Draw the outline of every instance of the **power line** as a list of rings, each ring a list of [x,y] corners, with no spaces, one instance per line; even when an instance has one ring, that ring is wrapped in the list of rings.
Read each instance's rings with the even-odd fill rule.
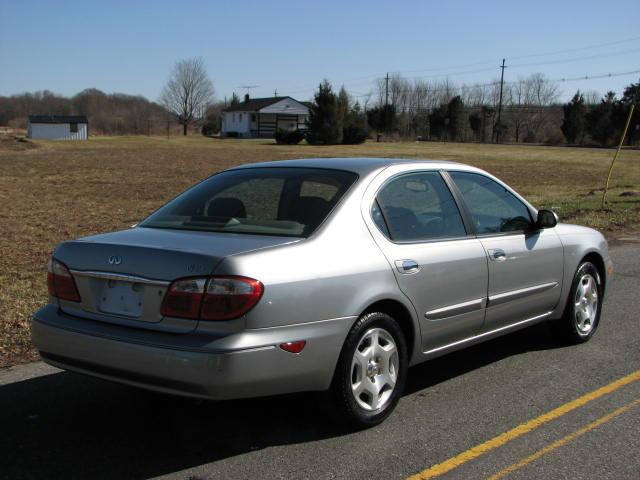
[[[562,59],[542,62],[525,63],[521,64],[514,64],[510,66],[514,67],[522,67],[544,65],[575,62],[578,61],[588,60],[596,58],[617,56],[626,55],[632,53],[640,52],[640,48],[616,52],[610,52],[599,54],[587,56],[566,59]]]
[[[565,77],[549,79],[547,81],[562,83],[576,81],[586,81],[606,78],[610,78],[640,74],[640,69],[630,71],[611,73],[592,75],[586,75],[574,77]],[[480,88],[499,85],[500,81],[491,81],[493,82],[481,83],[477,83],[469,85],[463,84],[460,88]],[[447,87],[439,87],[429,88],[427,92],[432,93],[450,90],[453,88],[449,86]],[[522,82],[520,81],[513,81],[509,82],[504,82],[504,85],[516,85]],[[352,95],[352,97],[357,98],[369,96],[370,92],[366,94],[356,95]]]
[[[492,70],[495,67],[490,67],[479,69],[459,71],[455,71],[456,69],[493,64],[492,60],[448,67],[442,67],[419,70],[391,71],[394,74],[401,74],[425,72],[435,72],[445,70],[450,71],[438,74],[410,77],[413,78],[429,78],[442,77],[475,73],[480,73]],[[604,43],[602,43],[550,52],[529,54],[516,56],[507,56],[513,60],[546,56],[552,56],[611,46],[640,40],[640,37],[632,37]],[[513,64],[512,67],[519,67],[574,62],[584,60],[589,60],[595,58],[624,55],[640,51],[640,49],[633,49],[619,52],[607,52],[583,57],[553,60],[521,64]],[[380,74],[366,76],[349,79],[342,82],[345,85],[353,85],[367,83],[374,79],[384,76]],[[286,91],[291,94],[307,92],[311,89],[309,88],[296,87]]]
[[[520,56],[509,56],[513,60],[517,60],[526,58],[530,58],[542,56],[550,56],[567,53],[571,53],[579,51],[589,50],[603,47],[616,45],[633,41],[640,40],[640,37],[632,37],[625,39],[599,44],[592,45],[564,50],[535,54],[531,54]]]

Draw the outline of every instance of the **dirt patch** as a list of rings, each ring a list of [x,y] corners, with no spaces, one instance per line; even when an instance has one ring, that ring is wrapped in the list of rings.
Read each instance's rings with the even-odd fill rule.
[[[35,149],[39,146],[27,138],[11,134],[0,134],[0,155],[4,153],[12,153]]]

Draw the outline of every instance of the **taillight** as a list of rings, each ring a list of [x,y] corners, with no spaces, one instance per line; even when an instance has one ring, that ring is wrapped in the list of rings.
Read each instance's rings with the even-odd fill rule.
[[[53,258],[49,262],[48,267],[47,280],[48,290],[51,295],[60,299],[77,302],[81,301],[75,282],[68,268],[61,262]]]
[[[194,319],[198,319],[203,295],[206,282],[206,278],[189,278],[175,281],[170,286],[166,294],[162,305],[161,312],[163,316],[167,316]]]
[[[260,299],[263,293],[263,286],[261,282],[250,278],[237,276],[222,276],[207,278],[190,278],[177,280],[172,283],[166,293],[161,310],[162,315],[183,318],[209,320],[230,320],[242,316],[254,307]]]
[[[202,320],[228,320],[242,316],[254,307],[260,299],[263,293],[263,286],[261,282],[250,278],[230,276],[228,277],[214,277],[209,280],[206,293],[204,298],[201,316]]]

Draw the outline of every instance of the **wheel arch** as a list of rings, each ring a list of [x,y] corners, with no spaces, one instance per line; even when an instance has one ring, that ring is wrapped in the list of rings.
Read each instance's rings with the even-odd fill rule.
[[[596,267],[601,278],[603,293],[605,292],[606,288],[606,269],[604,260],[600,254],[594,250],[590,252],[586,253],[580,261],[579,265],[587,261],[593,263]]]
[[[398,300],[389,299],[384,299],[378,300],[368,306],[361,314],[361,316],[368,313],[377,312],[385,313],[395,319],[398,323],[404,334],[408,349],[408,356],[410,363],[416,348],[416,342],[419,336],[419,331],[416,326],[413,316],[408,307]]]

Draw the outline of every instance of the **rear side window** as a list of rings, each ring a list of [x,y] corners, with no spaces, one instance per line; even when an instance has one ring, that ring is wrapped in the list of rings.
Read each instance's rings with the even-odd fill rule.
[[[473,220],[478,233],[483,234],[526,231],[531,225],[532,221],[530,212],[526,205],[502,185],[492,179],[480,174],[465,172],[449,172],[461,193]]]
[[[395,241],[416,241],[465,236],[466,231],[459,211],[451,193],[438,172],[421,172],[403,175],[392,180],[381,189],[372,208],[372,217],[383,233]]]
[[[274,168],[248,168],[223,172],[204,181],[182,194],[140,223],[140,227],[270,235],[304,237],[308,236],[319,226],[357,178],[355,173],[336,170],[309,168],[278,167]]]

